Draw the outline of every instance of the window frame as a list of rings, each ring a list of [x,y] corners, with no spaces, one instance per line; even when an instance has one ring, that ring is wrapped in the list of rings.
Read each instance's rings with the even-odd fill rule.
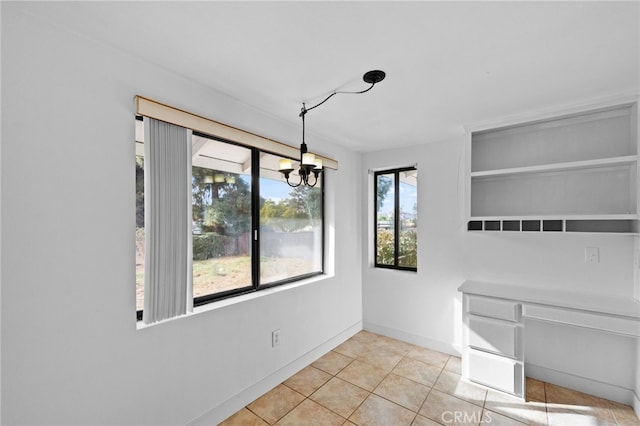
[[[417,171],[417,165],[397,168],[374,171],[374,180],[373,191],[374,203],[373,238],[373,264],[375,268],[391,269],[417,272],[417,263],[415,267],[399,266],[400,226],[400,173],[413,170]],[[378,246],[378,231],[377,227],[378,223],[378,199],[377,195],[378,189],[378,177],[381,175],[390,175],[392,173],[394,177],[394,197],[393,201],[394,223],[393,229],[394,233],[394,264],[384,264],[378,263],[378,258],[377,254]],[[417,251],[417,243],[416,245],[416,253]]]
[[[321,192],[321,217],[322,221],[321,228],[321,256],[320,271],[307,273],[260,285],[260,178],[260,154],[265,153],[297,161],[298,159],[269,151],[198,131],[192,130],[193,135],[241,147],[251,151],[251,224],[252,228],[251,249],[251,261],[252,281],[250,286],[243,287],[195,297],[192,298],[194,308],[218,301],[256,292],[302,280],[317,276],[323,275],[325,270],[325,239],[326,235],[325,216],[325,172],[321,173],[318,178]],[[143,320],[143,310],[136,310],[137,321]],[[142,116],[136,115],[136,120],[143,120]]]

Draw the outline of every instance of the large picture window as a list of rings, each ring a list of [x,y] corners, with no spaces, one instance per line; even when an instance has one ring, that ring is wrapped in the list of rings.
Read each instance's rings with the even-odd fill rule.
[[[374,172],[375,216],[374,242],[375,250],[375,267],[400,269],[417,271],[417,169],[413,167]]]
[[[260,231],[260,286],[266,286],[296,277],[304,277],[322,272],[323,234],[323,202],[322,179],[313,187],[303,185],[293,188],[283,181],[281,173],[277,171],[279,157],[264,153],[261,157],[260,178],[260,209],[259,213]],[[296,171],[299,165],[293,161]],[[292,180],[298,182],[298,177],[294,176]]]
[[[191,224],[189,268],[191,292],[195,306],[323,273],[323,194],[322,177],[316,186],[292,188],[284,181],[277,167],[280,157],[260,150],[225,141],[194,131],[190,136]],[[149,239],[145,237],[145,220],[149,212],[145,212],[145,181],[146,171],[143,123],[141,116],[136,123],[136,306],[139,320],[143,317],[145,285],[145,274],[150,265],[145,265],[145,244],[149,244]]]

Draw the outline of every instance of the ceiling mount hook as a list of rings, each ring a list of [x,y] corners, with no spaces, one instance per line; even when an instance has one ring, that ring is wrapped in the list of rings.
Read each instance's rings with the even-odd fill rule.
[[[386,72],[379,70],[373,70],[366,72],[363,76],[363,80],[368,83],[371,84],[376,84],[383,80],[386,76]]]

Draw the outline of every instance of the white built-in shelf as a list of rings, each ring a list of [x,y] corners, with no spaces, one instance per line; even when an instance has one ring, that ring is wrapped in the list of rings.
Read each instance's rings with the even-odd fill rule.
[[[471,132],[468,144],[468,231],[544,232],[638,234],[638,105],[634,102],[549,118]]]
[[[472,179],[497,176],[502,177],[521,174],[536,174],[554,172],[574,171],[582,169],[593,169],[606,167],[623,166],[631,166],[635,165],[638,159],[638,155],[629,155],[625,156],[581,161],[548,164],[533,166],[511,168],[505,169],[471,172]]]

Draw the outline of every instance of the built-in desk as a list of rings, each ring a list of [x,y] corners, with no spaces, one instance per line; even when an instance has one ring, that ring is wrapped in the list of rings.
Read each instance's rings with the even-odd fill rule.
[[[474,281],[465,281],[459,289],[463,294],[463,339],[462,372],[463,378],[522,398],[525,396],[524,360],[525,318],[585,328],[636,338],[640,336],[640,304],[632,298],[614,297],[598,294],[580,293]]]

